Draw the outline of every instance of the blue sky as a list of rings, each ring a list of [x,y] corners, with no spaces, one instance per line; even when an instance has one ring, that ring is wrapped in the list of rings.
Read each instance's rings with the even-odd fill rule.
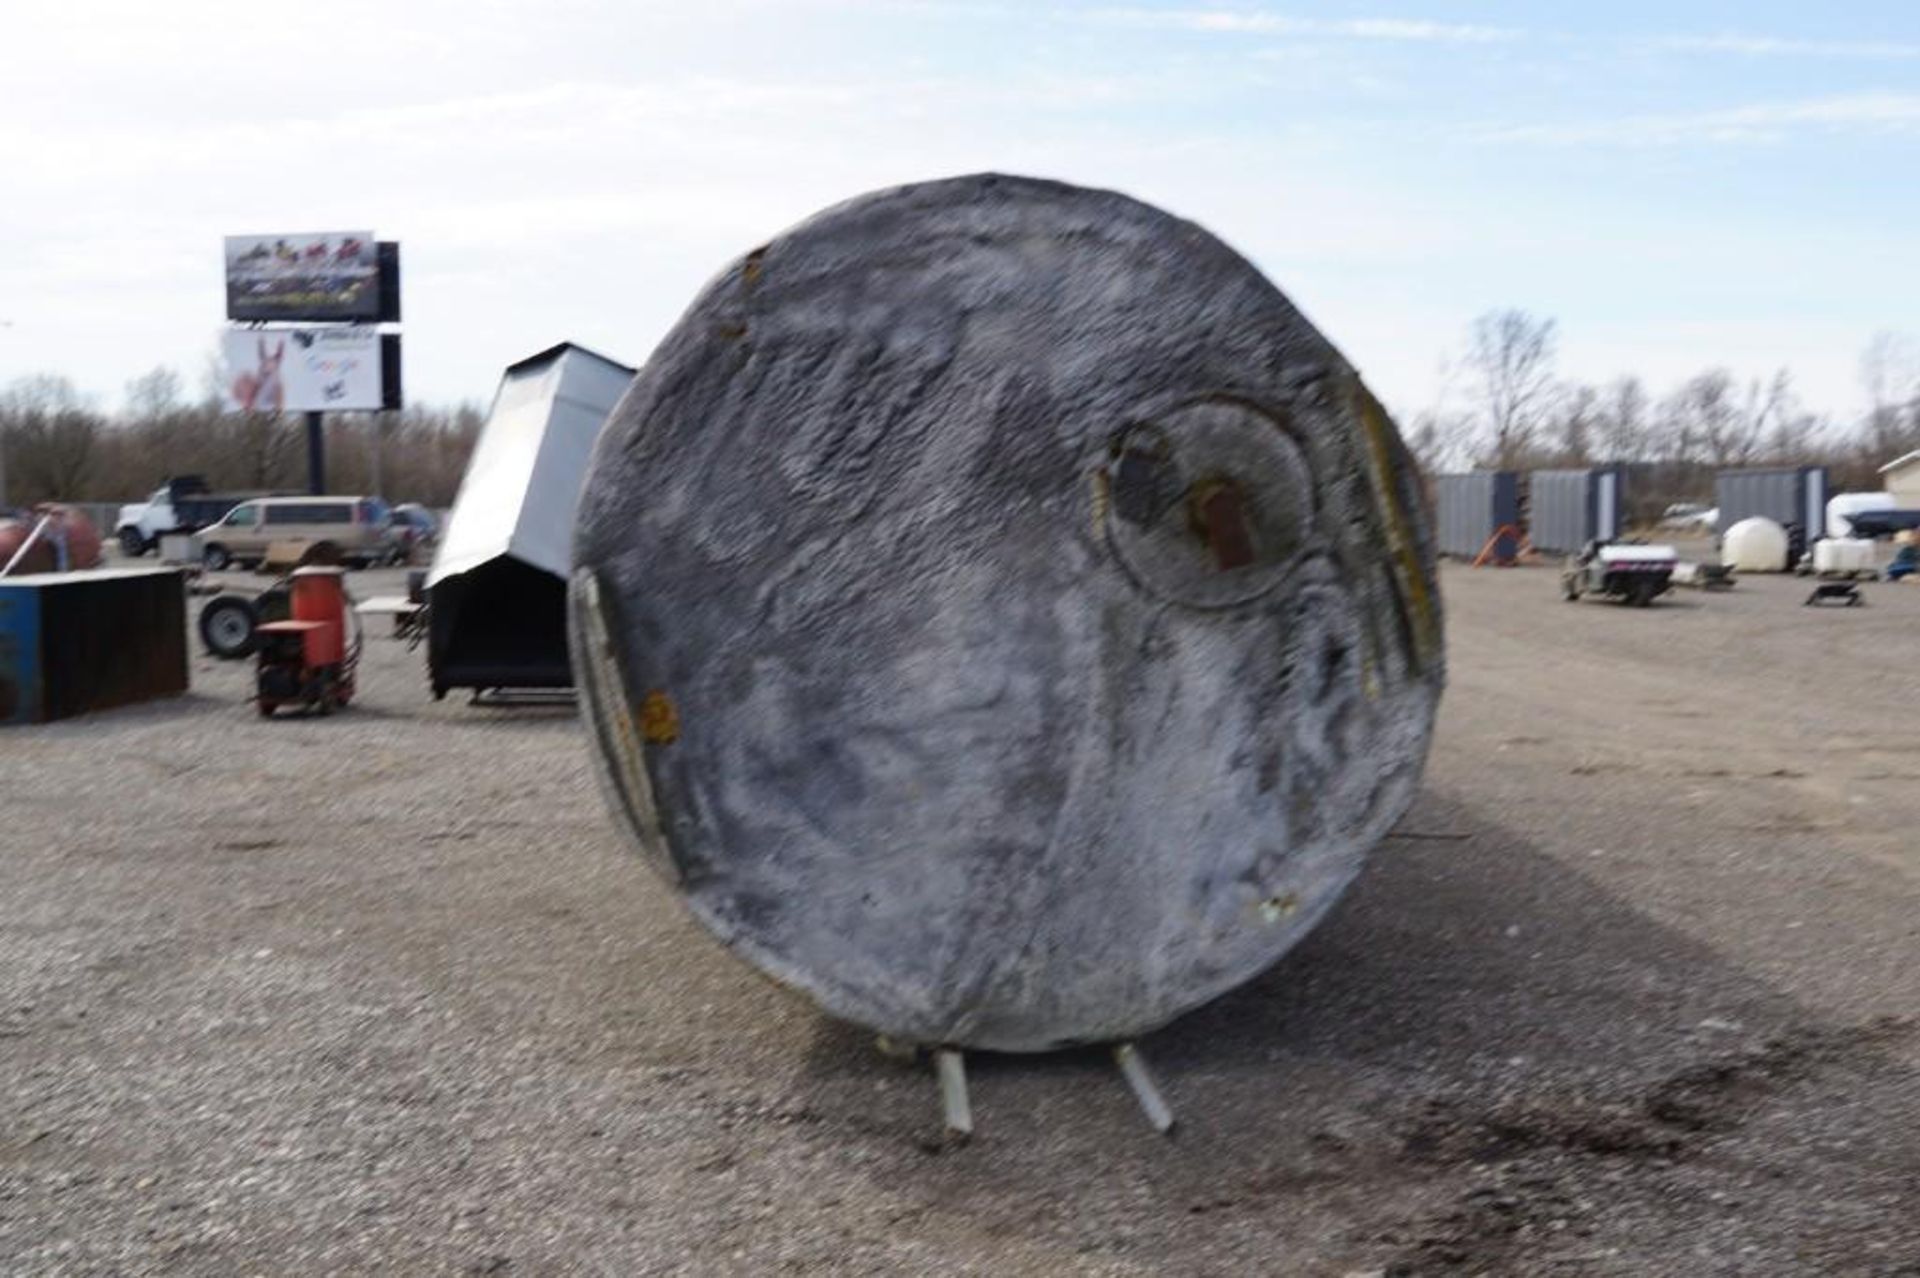
[[[59,370],[112,406],[125,380],[161,362],[198,377],[220,322],[219,245],[225,233],[369,228],[405,243],[409,395],[417,399],[487,398],[502,364],[563,337],[639,362],[702,282],[734,255],[820,206],[879,185],[990,167],[1123,189],[1202,222],[1252,258],[1323,327],[1404,417],[1436,401],[1469,319],[1492,306],[1517,306],[1559,319],[1564,374],[1596,380],[1637,371],[1659,390],[1713,363],[1750,375],[1789,366],[1808,405],[1844,417],[1859,411],[1858,354],[1876,330],[1920,332],[1916,154],[1920,133],[1920,5],[1742,3],[1020,4],[965,0],[711,0],[697,5],[341,0],[303,11],[218,0],[75,0],[13,16],[0,71],[0,377]]]

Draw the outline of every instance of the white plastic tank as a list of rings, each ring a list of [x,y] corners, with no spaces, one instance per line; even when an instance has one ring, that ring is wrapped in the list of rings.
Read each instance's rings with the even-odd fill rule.
[[[1872,573],[1876,570],[1874,542],[1867,539],[1839,538],[1824,538],[1815,543],[1813,550],[1814,569],[1817,574],[1847,576]]]
[[[1779,572],[1788,569],[1788,536],[1780,524],[1763,517],[1755,516],[1738,521],[1727,529],[1722,540],[1722,564],[1744,572]]]
[[[1827,502],[1825,535],[1829,538],[1850,538],[1853,534],[1851,516],[1862,512],[1898,509],[1898,502],[1890,492],[1854,492],[1838,494]]]

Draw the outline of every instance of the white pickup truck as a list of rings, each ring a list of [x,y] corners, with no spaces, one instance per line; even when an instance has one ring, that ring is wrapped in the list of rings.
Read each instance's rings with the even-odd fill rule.
[[[216,494],[207,491],[205,483],[196,476],[185,476],[171,480],[153,492],[145,502],[124,504],[117,515],[114,532],[122,552],[130,557],[139,557],[155,546],[162,535],[173,533],[191,533],[218,521],[241,502],[263,494],[255,493]]]

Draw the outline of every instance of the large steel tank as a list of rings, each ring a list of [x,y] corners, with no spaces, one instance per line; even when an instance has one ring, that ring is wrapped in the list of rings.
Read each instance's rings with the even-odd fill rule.
[[[97,532],[83,513],[71,507],[49,504],[9,517],[0,511],[0,570],[11,564],[13,575],[91,568],[102,562],[102,542]],[[25,555],[17,555],[24,545]]]
[[[707,287],[655,352],[601,435],[579,507],[571,606],[573,655],[606,790],[631,842],[711,931],[743,957],[839,1016],[908,1041],[1022,1051],[1136,1036],[1266,970],[1324,916],[1415,793],[1444,676],[1432,542],[1413,467],[1389,418],[1341,354],[1250,264],[1201,228],[1119,194],[991,174],[883,190],[829,209],[734,262]]]

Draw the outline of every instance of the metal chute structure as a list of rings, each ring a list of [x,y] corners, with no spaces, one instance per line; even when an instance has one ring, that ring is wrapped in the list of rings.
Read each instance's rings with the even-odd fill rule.
[[[427,580],[429,675],[436,697],[457,686],[479,690],[564,688],[572,684],[565,637],[565,598],[575,511],[596,436],[634,376],[634,370],[579,346],[566,342],[508,366],[475,447]]]

